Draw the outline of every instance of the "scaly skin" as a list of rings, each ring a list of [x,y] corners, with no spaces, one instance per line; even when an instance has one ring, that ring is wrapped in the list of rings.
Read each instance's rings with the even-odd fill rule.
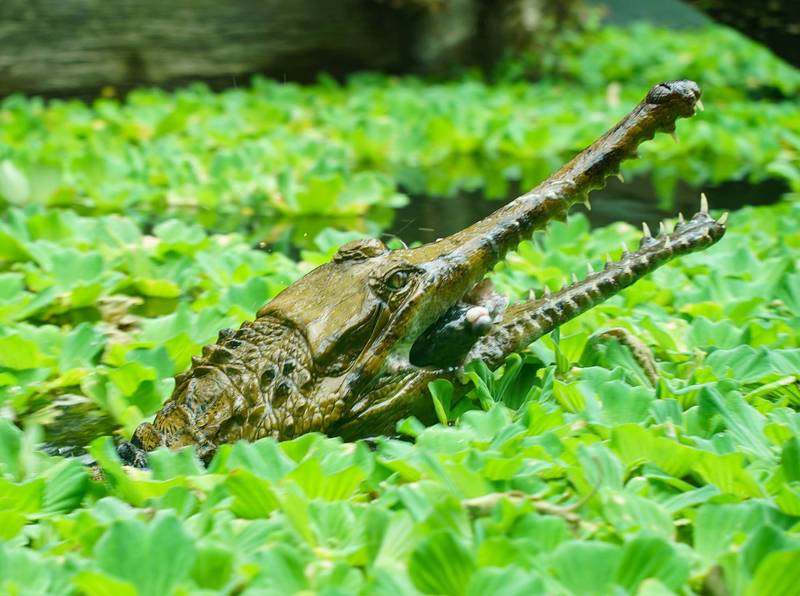
[[[350,242],[342,247],[332,261],[312,271],[278,295],[237,331],[222,330],[216,345],[206,346],[189,371],[176,377],[175,391],[152,422],[137,427],[131,442],[119,446],[122,459],[135,465],[146,465],[146,452],[161,446],[196,445],[201,458],[208,461],[220,444],[269,436],[285,440],[313,430],[353,438],[392,431],[397,421],[429,403],[424,397],[428,383],[436,378],[457,379],[465,364],[479,357],[495,368],[508,356],[594,305],[602,302],[675,256],[708,247],[724,235],[724,220],[714,221],[704,207],[694,218],[659,238],[644,237],[638,250],[552,295],[504,309],[505,304],[480,280],[511,250],[552,219],[563,219],[574,202],[587,202],[587,192],[603,185],[606,177],[618,172],[621,160],[635,156],[637,146],[660,131],[674,132],[676,119],[693,115],[701,92],[691,80],[658,84],[628,116],[543,183],[475,224],[444,239],[416,248],[389,251],[379,240]]]

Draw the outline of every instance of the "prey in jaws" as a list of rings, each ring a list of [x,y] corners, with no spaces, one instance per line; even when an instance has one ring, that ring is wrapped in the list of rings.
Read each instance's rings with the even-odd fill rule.
[[[282,441],[314,430],[351,439],[393,431],[398,420],[430,406],[426,393],[429,382],[442,378],[456,382],[466,363],[481,358],[491,369],[501,365],[505,358],[593,306],[599,304],[673,258],[711,246],[725,234],[725,216],[714,221],[704,199],[698,214],[654,238],[647,229],[637,249],[555,293],[508,307],[483,278],[511,250],[552,219],[563,219],[573,203],[587,203],[590,190],[603,186],[607,177],[618,173],[621,161],[636,156],[637,145],[660,132],[674,133],[676,119],[692,116],[700,103],[700,89],[693,81],[682,80],[657,84],[637,106],[614,127],[540,185],[467,228],[436,242],[410,249],[390,250],[379,240],[355,241],[342,246],[331,262],[318,267],[275,297],[237,330],[221,330],[216,344],[205,347],[188,371],[177,376],[174,392],[152,422],[139,425],[131,440],[120,445],[119,452],[125,463],[146,466],[146,452],[162,446],[176,448],[194,444],[200,457],[208,462],[220,444],[271,436]]]

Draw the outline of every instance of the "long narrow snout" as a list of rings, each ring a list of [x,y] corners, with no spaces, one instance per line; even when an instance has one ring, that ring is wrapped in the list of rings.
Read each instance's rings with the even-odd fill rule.
[[[604,186],[607,177],[618,173],[622,161],[636,156],[637,145],[654,137],[657,132],[674,132],[676,119],[693,116],[702,93],[694,81],[682,80],[661,83],[651,89],[643,101],[609,131],[537,187],[509,203],[482,220],[446,238],[417,248],[400,251],[402,258],[425,271],[424,287],[418,289],[419,296],[413,308],[416,314],[410,333],[418,333],[440,317],[524,239],[529,238],[536,229],[542,228],[552,219],[563,219],[571,206],[578,202],[587,203],[590,190]]]

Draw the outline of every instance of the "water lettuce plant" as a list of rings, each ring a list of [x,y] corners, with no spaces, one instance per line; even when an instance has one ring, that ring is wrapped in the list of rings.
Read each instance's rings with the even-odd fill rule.
[[[489,85],[476,75],[438,83],[376,75],[355,76],[343,85],[324,77],[317,85],[303,86],[256,78],[251,86],[214,93],[200,84],[172,93],[155,90],[135,90],[122,102],[102,97],[90,105],[77,101],[43,101],[12,96],[0,104],[0,199],[8,205],[78,206],[84,214],[126,213],[145,224],[158,223],[165,214],[207,226],[242,231],[274,218],[307,216],[354,217],[403,204],[407,192],[441,196],[479,189],[489,196],[506,197],[510,182],[532,187],[604,131],[607,122],[618,120],[653,81],[692,76],[701,84],[709,110],[682,134],[680,145],[661,137],[642,149],[646,159],[624,165],[623,175],[650,174],[664,204],[670,203],[678,179],[696,186],[746,178],[755,181],[771,177],[784,180],[794,194],[799,191],[800,113],[796,99],[800,76],[761,48],[734,33],[715,27],[701,34],[664,32],[648,26],[588,32],[558,48],[550,77],[536,84],[508,75]],[[628,52],[629,47],[647,48],[647,52]]]
[[[682,258],[506,361],[497,373],[475,363],[467,375],[473,390],[458,402],[447,382],[430,387],[440,422],[428,428],[408,418],[392,436],[352,444],[314,434],[279,444],[270,440],[224,446],[206,469],[190,450],[153,452],[150,471],[123,469],[114,451],[113,433],[126,436],[170,394],[174,376],[221,328],[235,326],[306,270],[329,259],[341,243],[374,231],[321,231],[295,259],[257,248],[251,218],[272,227],[280,216],[369,214],[401,203],[400,187],[445,193],[480,186],[502,195],[509,179],[534,182],[602,128],[631,92],[636,98],[667,63],[655,50],[642,71],[620,47],[626,39],[671,49],[675,37],[650,28],[585,33],[616,56],[567,48],[544,84],[522,84],[510,70],[497,86],[469,78],[448,84],[362,75],[343,86],[327,80],[309,88],[257,80],[252,87],[215,94],[198,86],[172,93],[138,90],[124,102],[43,102],[16,96],[0,106],[0,587],[7,593],[54,594],[318,593],[325,594],[665,594],[670,593],[793,594],[800,579],[800,207],[797,197],[797,75],[737,36],[718,30],[681,34],[687,68],[700,68],[693,55],[717,61],[705,114],[683,130],[680,145],[661,138],[627,174],[652,164],[653,179],[703,181],[782,175],[795,193],[773,207],[749,208],[731,214],[728,234],[713,250]],[[603,262],[641,234],[626,223],[593,230],[580,213],[527,242],[492,274],[501,291],[521,299]],[[620,87],[605,94],[610,79]]]

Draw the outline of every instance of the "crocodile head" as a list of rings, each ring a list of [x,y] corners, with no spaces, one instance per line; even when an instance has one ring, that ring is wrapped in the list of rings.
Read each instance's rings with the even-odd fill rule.
[[[275,297],[237,331],[223,330],[216,345],[207,346],[188,372],[177,377],[175,391],[152,423],[141,424],[131,441],[120,448],[124,459],[141,465],[144,451],[160,446],[197,445],[201,456],[207,460],[221,443],[270,436],[282,439],[315,430],[350,438],[386,432],[421,403],[428,383],[437,378],[456,379],[464,364],[478,357],[497,367],[506,356],[609,297],[673,257],[714,244],[724,233],[724,221],[713,221],[704,206],[695,217],[655,239],[647,233],[637,251],[623,253],[622,259],[552,295],[504,309],[505,302],[489,288],[483,278],[507,253],[552,219],[562,219],[575,202],[588,203],[587,194],[617,172],[623,159],[634,157],[638,145],[660,131],[674,132],[676,119],[693,115],[701,93],[692,81],[674,81],[657,85],[629,115],[542,184],[469,227],[439,241],[410,249],[390,250],[379,240],[355,241],[342,246],[331,262],[320,266]]]

